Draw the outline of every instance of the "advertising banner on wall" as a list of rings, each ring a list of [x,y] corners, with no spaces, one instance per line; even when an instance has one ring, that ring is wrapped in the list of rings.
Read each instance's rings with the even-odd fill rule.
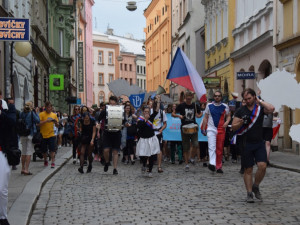
[[[4,17],[0,17],[0,41],[29,41],[30,39],[30,23],[29,19],[18,18]]]
[[[83,62],[84,58],[83,51],[83,46],[84,46],[82,41],[80,42],[78,42],[78,92],[84,92],[84,69]]]

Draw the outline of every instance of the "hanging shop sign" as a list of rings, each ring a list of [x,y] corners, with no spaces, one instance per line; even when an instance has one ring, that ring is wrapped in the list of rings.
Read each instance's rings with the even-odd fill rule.
[[[237,77],[238,81],[240,79],[255,79],[255,72],[237,72]]]
[[[83,42],[81,41],[82,42],[78,42],[78,92],[84,92],[84,74],[83,57]]]
[[[0,41],[29,41],[30,39],[30,23],[29,19],[18,18],[6,17],[0,17]]]
[[[52,91],[64,90],[64,75],[62,74],[50,74],[49,77],[49,89]]]
[[[203,77],[203,82],[205,86],[206,89],[211,89],[220,88],[221,86],[221,79],[218,77]]]

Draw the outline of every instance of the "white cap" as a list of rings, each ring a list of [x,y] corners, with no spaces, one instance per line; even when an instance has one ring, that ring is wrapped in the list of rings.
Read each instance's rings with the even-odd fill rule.
[[[236,92],[231,92],[231,95],[236,98],[238,97],[238,93]]]

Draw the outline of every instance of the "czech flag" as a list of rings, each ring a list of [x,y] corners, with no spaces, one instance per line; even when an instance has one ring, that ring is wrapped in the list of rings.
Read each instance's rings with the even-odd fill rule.
[[[191,91],[195,92],[200,102],[205,102],[207,101],[206,96],[206,90],[203,82],[201,77],[188,58],[182,50],[178,47],[167,76],[167,79],[171,80],[171,81],[188,89]]]
[[[273,131],[273,135],[272,139],[274,139],[277,135],[280,128],[281,120],[279,119],[273,121],[273,127],[272,125]]]

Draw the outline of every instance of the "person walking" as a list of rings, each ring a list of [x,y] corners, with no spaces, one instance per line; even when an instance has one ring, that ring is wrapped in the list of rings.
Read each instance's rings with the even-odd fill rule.
[[[44,166],[48,166],[47,154],[49,149],[51,161],[51,168],[55,168],[55,159],[56,143],[56,139],[54,131],[54,126],[59,127],[57,115],[56,114],[52,112],[52,105],[48,100],[45,104],[45,111],[44,111],[39,114],[40,120],[39,127],[40,125],[40,131],[42,135],[43,139],[41,145],[44,161]]]
[[[233,119],[232,126],[233,131],[240,135],[241,140],[244,146],[242,153],[242,165],[244,168],[244,181],[247,192],[247,203],[254,203],[253,196],[253,192],[256,198],[262,200],[262,197],[259,189],[259,185],[262,181],[264,177],[266,172],[267,160],[267,156],[266,147],[263,138],[263,125],[264,115],[267,114],[273,113],[275,108],[271,104],[258,99],[254,90],[249,88],[247,88],[242,92],[242,96],[246,103],[246,105],[241,107],[237,110]],[[258,169],[257,170],[255,175],[254,184],[253,181],[252,175],[253,171],[253,167],[256,162]]]
[[[157,107],[155,111],[150,115],[150,109],[147,105],[143,109],[143,115],[138,118],[138,122],[137,123],[139,140],[137,144],[136,151],[136,155],[140,158],[143,165],[142,170],[143,175],[146,171],[146,166],[148,160],[149,163],[148,168],[147,172],[149,172],[147,176],[151,178],[152,176],[152,170],[154,162],[155,157],[160,151],[160,145],[157,137],[155,134],[153,127],[153,121],[157,114],[159,109],[159,105],[157,105]]]
[[[22,150],[21,161],[22,167],[21,174],[27,175],[31,175],[33,174],[29,171],[29,167],[31,159],[31,155],[33,154],[34,146],[32,142],[33,135],[37,132],[37,129],[36,124],[39,124],[40,122],[39,116],[38,116],[33,108],[33,103],[31,102],[27,102],[24,107],[24,111],[20,113],[20,119],[24,118],[27,130],[28,129],[30,129],[30,133],[29,136],[22,136],[20,137],[20,141],[22,146]]]
[[[210,103],[206,106],[204,119],[203,120],[203,130],[200,131],[208,137],[209,157],[209,163],[208,167],[211,171],[219,173],[223,173],[222,166],[222,161],[224,144],[225,136],[225,130],[229,123],[231,118],[230,116],[229,109],[228,105],[222,103],[222,94],[219,90],[214,93],[214,102]]]
[[[83,172],[84,159],[86,150],[88,151],[88,158],[89,164],[87,169],[87,173],[90,173],[92,170],[93,155],[94,142],[96,134],[96,125],[95,121],[90,115],[88,112],[84,112],[80,124],[80,126],[81,139],[80,140],[81,144],[80,151],[80,166],[78,170],[80,173],[84,173]]]
[[[185,95],[185,102],[182,103],[178,105],[175,112],[172,112],[172,116],[175,117],[179,117],[181,120],[181,134],[182,140],[183,152],[185,163],[185,171],[188,172],[189,170],[189,165],[188,165],[190,153],[190,146],[192,143],[193,151],[195,152],[197,151],[198,145],[198,132],[195,132],[191,134],[187,133],[184,133],[183,128],[183,126],[191,124],[193,124],[197,125],[196,121],[196,117],[199,118],[202,116],[202,111],[201,113],[200,108],[196,103],[192,103],[193,98],[194,94],[188,91],[187,91]]]

